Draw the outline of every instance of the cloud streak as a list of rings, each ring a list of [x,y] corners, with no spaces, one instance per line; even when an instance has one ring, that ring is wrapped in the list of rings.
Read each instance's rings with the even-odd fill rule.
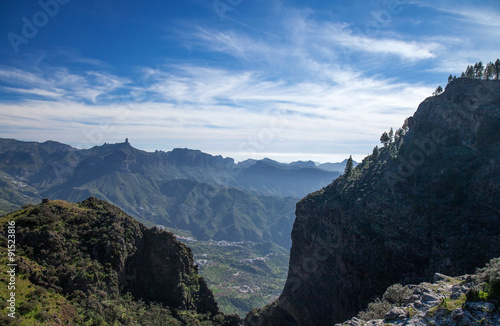
[[[240,159],[270,155],[288,160],[316,158],[322,161],[339,161],[351,154],[359,161],[377,144],[381,133],[392,127],[397,128],[436,87],[433,80],[413,76],[425,71],[454,73],[449,69],[464,69],[470,57],[486,53],[484,45],[473,51],[460,47],[460,42],[469,42],[468,48],[483,42],[482,36],[475,40],[472,34],[451,35],[444,27],[429,35],[412,33],[410,29],[387,30],[372,34],[360,32],[351,22],[327,19],[312,10],[299,10],[282,6],[272,22],[272,32],[258,33],[245,28],[245,24],[210,25],[204,24],[178,25],[168,37],[169,43],[174,39],[187,58],[160,57],[155,69],[137,66],[135,70],[119,73],[111,64],[98,59],[90,59],[66,49],[56,64],[50,64],[49,55],[34,66],[0,66],[0,93],[10,97],[10,101],[0,101],[1,136],[42,141],[48,139],[63,141],[78,147],[86,147],[130,138],[135,146],[148,150],[184,147],[200,149],[213,154],[224,154]],[[495,26],[496,22],[488,14],[483,22],[474,24],[472,16],[461,9],[427,8],[442,16],[454,15],[453,21],[467,22],[467,27]],[[396,76],[391,71],[395,67],[405,72]],[[418,17],[419,25],[426,25],[425,17]],[[489,45],[487,52],[497,47]]]

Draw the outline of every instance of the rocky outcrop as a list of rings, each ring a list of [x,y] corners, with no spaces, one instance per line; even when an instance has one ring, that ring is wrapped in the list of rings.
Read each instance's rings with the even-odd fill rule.
[[[371,299],[381,294],[389,284],[399,283],[420,282],[430,278],[436,272],[451,274],[469,273],[493,257],[500,255],[500,106],[500,81],[459,79],[450,83],[443,94],[426,99],[393,141],[364,159],[348,176],[344,175],[325,188],[309,195],[297,204],[288,277],[283,293],[277,301],[264,309],[252,311],[245,321],[246,325],[325,325],[348,319],[364,308]]]
[[[471,291],[482,285],[477,280],[477,275],[466,275],[455,277],[451,277],[436,273],[432,283],[423,283],[416,285],[406,285],[407,293],[402,304],[391,308],[384,314],[383,318],[377,319],[363,320],[355,317],[334,326],[387,326],[391,325],[412,326],[424,326],[428,325],[443,326],[454,325],[458,326],[481,325],[500,325],[500,312],[494,303],[481,300],[471,300]]]

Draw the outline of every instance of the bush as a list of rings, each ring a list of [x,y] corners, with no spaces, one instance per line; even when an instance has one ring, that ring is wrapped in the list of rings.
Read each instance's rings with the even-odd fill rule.
[[[377,298],[375,301],[368,304],[368,308],[366,310],[362,311],[358,314],[358,318],[366,321],[374,319],[383,319],[386,313],[393,307],[388,301]]]
[[[48,320],[50,318],[50,314],[46,311],[40,311],[35,315],[35,319],[36,319],[43,322]]]
[[[500,301],[500,258],[494,258],[487,263],[485,267],[477,270],[476,273],[479,281],[485,282],[483,289],[483,291],[477,290],[469,295],[468,294],[468,298],[473,298],[477,299],[482,298],[486,299],[489,301]]]
[[[394,284],[387,289],[383,296],[383,299],[390,303],[394,305],[401,306],[404,304],[405,299],[408,299],[413,293],[413,291],[406,286],[402,286],[401,284]]]
[[[408,299],[414,292],[406,286],[402,286],[401,284],[394,284],[389,287],[385,292],[382,297],[382,299],[378,298],[373,302],[369,303],[367,309],[358,313],[358,318],[366,321],[374,319],[383,319],[386,313],[390,310],[395,306],[403,306],[405,299]]]
[[[500,282],[500,258],[493,258],[488,262],[484,268],[481,268],[476,271],[476,273],[481,281],[488,282],[488,283],[495,282]]]
[[[36,303],[32,301],[25,301],[27,302],[22,302],[19,306],[18,310],[21,315],[24,315],[30,312],[36,308]]]

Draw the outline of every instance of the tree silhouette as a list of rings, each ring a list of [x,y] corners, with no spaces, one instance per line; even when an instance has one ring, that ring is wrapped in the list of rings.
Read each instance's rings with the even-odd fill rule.
[[[395,133],[395,137],[394,135],[395,141],[397,138],[397,140],[401,139],[404,135],[405,134],[405,130],[403,128],[399,128]]]
[[[434,96],[441,95],[439,94],[443,93],[443,88],[440,86],[438,86],[435,91],[434,91],[432,95]]]
[[[392,143],[394,139],[394,132],[392,126],[388,134],[390,144],[391,143]]]
[[[347,161],[344,173],[345,176],[348,177],[350,176],[353,168],[353,162],[352,155],[350,155],[349,159]]]
[[[465,73],[465,76],[468,78],[474,79],[475,75],[474,68],[473,66],[468,66]]]
[[[497,58],[497,59],[494,64],[494,69],[495,79],[498,80],[500,79],[500,59]]]
[[[383,146],[388,146],[386,145],[390,142],[390,138],[387,132],[385,132],[381,135],[380,139],[381,143],[385,145]]]
[[[494,68],[494,64],[491,62],[489,62],[486,66],[484,73],[484,79],[488,80],[493,77],[495,72]]]
[[[474,65],[474,72],[475,78],[480,79],[482,79],[483,75],[484,67],[481,61]]]

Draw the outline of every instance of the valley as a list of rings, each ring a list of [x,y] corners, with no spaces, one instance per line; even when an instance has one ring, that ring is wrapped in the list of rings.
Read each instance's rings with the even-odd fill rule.
[[[52,141],[40,143],[0,139],[0,212],[7,213],[27,204],[38,204],[43,198],[58,199],[77,202],[93,196],[114,204],[149,227],[161,227],[171,231],[192,249],[200,272],[217,298],[221,311],[245,316],[251,308],[264,306],[278,297],[283,287],[287,273],[291,231],[295,217],[295,203],[310,191],[325,186],[338,176],[345,162],[319,168],[314,162],[298,162],[286,164],[270,160],[249,160],[237,163],[231,159],[186,149],[175,149],[169,152],[145,152],[132,147],[127,138],[124,143],[106,144],[83,150]]]
[[[253,307],[262,307],[278,298],[285,284],[288,267],[289,251],[271,243],[236,242],[218,241],[196,241],[177,238],[185,243],[193,250],[195,262],[199,267],[199,274],[205,278],[217,301],[221,311],[230,314],[234,313],[238,314],[243,318]]]

